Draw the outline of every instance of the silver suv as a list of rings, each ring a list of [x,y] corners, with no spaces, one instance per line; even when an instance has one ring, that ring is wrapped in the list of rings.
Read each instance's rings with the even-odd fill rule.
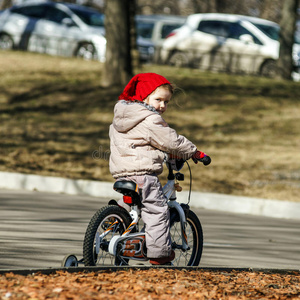
[[[279,44],[278,39],[279,25],[273,22],[267,20],[245,16],[224,14],[195,14],[188,17],[185,25],[174,31],[165,41],[162,48],[161,55],[163,62],[173,65],[198,67],[202,69],[211,70],[252,74],[260,74],[271,77],[275,75],[276,70],[275,63],[279,56]],[[294,49],[294,57],[300,52],[299,45],[295,44]]]
[[[95,10],[85,7],[77,5],[64,3],[57,3],[49,1],[37,1],[15,6],[5,10],[0,15],[0,49],[18,49],[63,56],[76,56],[88,59],[97,59],[101,61],[105,61],[106,40],[104,36],[104,30],[103,15]]]

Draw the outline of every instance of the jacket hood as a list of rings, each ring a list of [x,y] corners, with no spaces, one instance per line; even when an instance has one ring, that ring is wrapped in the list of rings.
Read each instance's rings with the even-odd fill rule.
[[[121,100],[115,105],[114,112],[113,127],[119,132],[127,132],[149,116],[154,114],[158,114],[154,107],[150,106],[143,102],[136,102]]]

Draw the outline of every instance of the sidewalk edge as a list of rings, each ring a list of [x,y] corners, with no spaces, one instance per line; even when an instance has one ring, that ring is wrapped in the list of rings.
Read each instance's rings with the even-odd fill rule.
[[[300,203],[294,202],[274,200],[229,195],[213,193],[205,193],[193,191],[191,194],[190,206],[227,212],[247,214],[270,217],[300,220]],[[7,172],[0,172],[0,189],[22,190],[69,194],[74,195],[87,195],[97,197],[120,198],[120,194],[116,192],[112,189],[112,182],[108,182],[85,180],[77,180],[58,177],[44,176]],[[188,196],[188,192],[177,193],[179,202],[187,202]]]

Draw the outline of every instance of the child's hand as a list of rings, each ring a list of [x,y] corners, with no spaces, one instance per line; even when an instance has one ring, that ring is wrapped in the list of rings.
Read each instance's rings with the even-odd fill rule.
[[[197,162],[199,161],[203,163],[205,165],[209,165],[211,162],[211,158],[203,152],[197,150],[193,155],[192,158],[195,164],[199,163]]]

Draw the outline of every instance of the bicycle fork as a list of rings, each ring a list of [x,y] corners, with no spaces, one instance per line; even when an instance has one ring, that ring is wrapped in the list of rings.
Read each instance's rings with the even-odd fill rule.
[[[169,199],[168,204],[169,208],[175,208],[179,215],[181,227],[182,245],[175,245],[176,248],[185,251],[189,250],[190,248],[188,244],[187,237],[185,229],[186,227],[186,216],[184,211],[182,207],[179,203],[175,201],[176,199],[176,195],[175,180],[173,179],[169,179],[165,186],[163,188],[164,195]]]
[[[181,228],[182,245],[172,245],[176,248],[185,251],[189,250],[190,248],[188,244],[186,232],[185,230],[187,222],[186,219],[185,213],[182,207],[178,202],[174,201],[169,201],[168,204],[169,208],[175,208],[179,215],[180,222]]]

